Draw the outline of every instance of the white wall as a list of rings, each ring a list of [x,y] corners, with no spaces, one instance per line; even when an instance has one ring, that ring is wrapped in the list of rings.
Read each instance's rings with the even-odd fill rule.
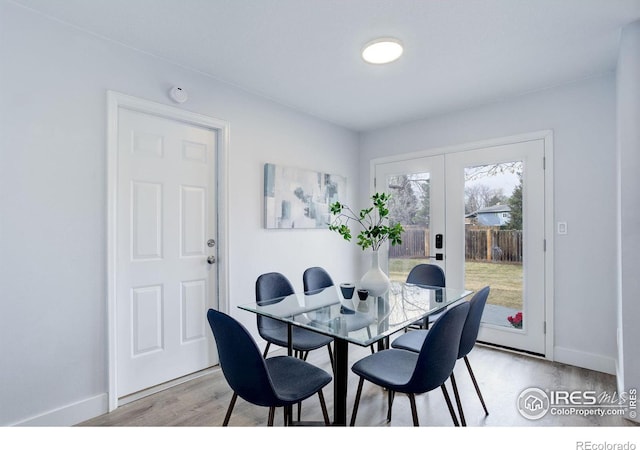
[[[620,232],[619,237],[619,296],[618,315],[619,339],[618,372],[619,390],[627,393],[631,387],[637,389],[640,385],[640,363],[637,346],[640,341],[640,328],[637,321],[640,316],[640,304],[637,299],[640,288],[640,278],[637,271],[640,266],[640,179],[638,175],[640,169],[640,94],[640,20],[626,27],[622,33],[617,72],[617,100],[619,179],[620,198],[619,209]]]
[[[557,361],[611,373],[615,371],[616,339],[615,289],[616,285],[616,236],[615,91],[615,78],[612,73],[599,77],[459,112],[374,131],[361,136],[360,166],[362,173],[368,173],[370,159],[383,156],[427,150],[549,129],[553,130],[554,148],[554,193],[555,221],[567,221],[569,234],[555,237],[555,312],[555,339],[554,354]],[[360,197],[368,196],[368,179],[362,178],[360,188]]]
[[[342,174],[348,178],[349,202],[356,196],[358,138],[354,133],[295,112],[196,73],[84,33],[0,0],[0,79],[2,87],[0,105],[0,278],[2,311],[0,315],[0,425],[17,424],[68,425],[104,411],[107,386],[106,271],[106,90],[113,90],[157,102],[175,105],[166,96],[171,85],[181,84],[191,96],[183,108],[230,122],[229,177],[229,274],[230,312],[255,329],[255,317],[236,308],[237,304],[253,300],[255,279],[260,273],[273,270],[285,273],[299,289],[304,266],[323,265],[340,280],[353,278],[357,250],[327,230],[269,231],[262,229],[263,163],[270,162]]]

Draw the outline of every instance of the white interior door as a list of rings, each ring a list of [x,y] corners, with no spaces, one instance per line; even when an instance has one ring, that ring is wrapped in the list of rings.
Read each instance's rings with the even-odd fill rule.
[[[525,139],[493,146],[472,146],[433,156],[413,156],[408,159],[374,162],[375,190],[388,192],[393,196],[390,203],[391,221],[402,223],[405,229],[402,245],[388,248],[388,260],[383,264],[392,279],[404,280],[412,267],[421,263],[438,264],[445,270],[447,286],[462,287],[476,291],[488,284],[492,289],[483,317],[479,340],[489,343],[543,355],[546,354],[546,268],[545,247],[546,211],[545,198],[545,139]]]
[[[117,396],[121,397],[206,368],[217,363],[215,347],[207,331],[206,309],[217,306],[217,272],[213,260],[207,259],[216,256],[215,166],[216,162],[216,131],[119,107],[118,116],[117,208],[116,252]]]

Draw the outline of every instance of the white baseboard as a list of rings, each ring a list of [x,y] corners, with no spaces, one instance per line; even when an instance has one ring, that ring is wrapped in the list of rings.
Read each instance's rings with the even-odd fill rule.
[[[105,393],[84,400],[55,409],[16,423],[12,426],[57,427],[72,426],[105,413],[108,412],[108,395]]]
[[[616,374],[616,362],[615,358],[606,357],[601,355],[578,351],[571,349],[556,346],[554,349],[554,361],[579,367],[609,374],[614,375]]]

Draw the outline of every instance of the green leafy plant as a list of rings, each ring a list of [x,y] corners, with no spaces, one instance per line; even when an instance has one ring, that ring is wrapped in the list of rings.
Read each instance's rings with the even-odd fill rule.
[[[397,245],[402,243],[401,236],[404,229],[400,223],[389,225],[389,210],[387,206],[391,195],[384,193],[375,193],[371,198],[373,206],[360,210],[358,214],[346,205],[338,202],[330,204],[330,211],[333,216],[336,216],[329,225],[329,229],[338,233],[347,241],[351,241],[352,237],[352,232],[351,225],[357,225],[361,230],[357,236],[357,245],[364,250],[370,247],[373,251],[377,251],[384,242],[388,240],[391,245]]]

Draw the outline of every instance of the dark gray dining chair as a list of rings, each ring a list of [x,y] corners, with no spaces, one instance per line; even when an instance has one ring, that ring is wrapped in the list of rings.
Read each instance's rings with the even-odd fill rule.
[[[268,426],[273,426],[275,407],[286,407],[302,401],[318,393],[325,424],[329,426],[329,419],[322,390],[332,379],[331,375],[323,370],[297,358],[286,356],[263,358],[255,342],[247,330],[233,318],[219,311],[208,309],[207,317],[217,346],[220,364],[225,378],[234,392],[222,425],[227,426],[238,396],[250,403],[261,406],[269,407]],[[291,424],[292,418],[285,408],[285,426]]]
[[[413,267],[407,276],[406,283],[418,285],[438,287],[446,287],[445,274],[443,270],[439,265],[422,263]],[[432,323],[439,318],[442,312],[437,312],[424,318],[419,321],[411,325],[414,327],[428,329],[430,323]]]
[[[475,346],[482,316],[490,291],[490,287],[486,286],[474,294],[469,302],[470,310],[464,325],[461,337],[457,359],[463,359],[470,375],[475,389],[486,415],[490,414],[489,413],[467,356]],[[408,350],[408,351],[419,352],[425,340],[431,331],[428,330],[418,330],[408,332],[394,340],[391,344],[392,348]],[[462,425],[465,426],[466,422],[454,374],[452,372],[451,379],[454,393]]]
[[[257,279],[255,288],[256,296],[256,302],[260,305],[278,302],[285,297],[295,293],[292,284],[283,274],[276,272],[261,274]],[[308,352],[327,346],[331,363],[333,368],[333,356],[331,345],[333,338],[309,330],[294,326],[292,330],[292,340],[291,347],[302,359],[306,359]],[[283,322],[257,314],[257,326],[259,334],[267,343],[264,353],[265,358],[271,344],[287,348],[289,344],[288,337],[288,325]]]
[[[415,399],[415,395],[425,393],[440,387],[442,391],[454,424],[459,426],[445,383],[452,373],[456,362],[463,326],[468,314],[469,308],[468,302],[462,302],[446,310],[434,324],[424,341],[419,353],[402,349],[393,348],[375,353],[360,360],[353,365],[352,371],[360,377],[351,420],[351,427],[355,424],[356,416],[364,381],[367,380],[387,390],[388,394],[388,406],[387,421],[391,421],[391,412],[395,392],[407,393],[410,401],[414,427],[419,425]]]
[[[335,286],[333,279],[325,269],[321,267],[308,267],[303,273],[303,287],[305,294],[312,295],[321,291],[326,288]]]
[[[335,285],[332,278],[324,268],[318,266],[307,268],[303,273],[303,287],[305,294],[311,296],[323,291],[324,289],[331,288],[335,289]],[[371,337],[368,326],[374,322],[371,317],[360,313],[353,314],[347,314],[344,316],[347,326],[347,330],[351,331],[365,328]],[[370,347],[372,353],[376,352],[373,343]]]

